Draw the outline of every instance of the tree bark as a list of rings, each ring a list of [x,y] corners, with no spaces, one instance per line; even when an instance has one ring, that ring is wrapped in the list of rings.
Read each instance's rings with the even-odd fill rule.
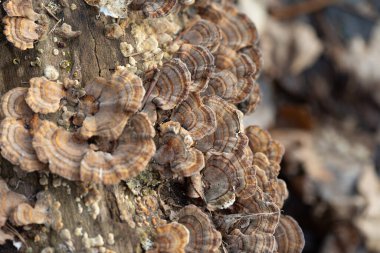
[[[58,39],[66,44],[64,48],[59,49],[59,55],[54,55],[53,50],[58,48],[57,44],[54,40],[54,32],[50,32],[45,40],[37,42],[34,49],[23,51],[16,48],[6,40],[5,35],[0,35],[0,89],[1,95],[15,87],[23,86],[28,87],[28,80],[33,77],[42,76],[44,68],[48,65],[54,66],[60,73],[60,81],[76,72],[80,81],[84,84],[97,76],[108,77],[116,65],[126,65],[126,60],[120,52],[119,45],[121,41],[131,41],[127,34],[120,40],[109,40],[104,35],[104,17],[97,18],[98,13],[97,9],[89,6],[82,0],[72,0],[69,4],[75,4],[78,9],[72,10],[68,7],[64,7],[57,17],[72,26],[75,31],[79,30],[83,33],[77,38],[70,40],[64,40]],[[115,245],[109,245],[105,242],[105,247],[118,253],[141,251],[140,246],[140,239],[135,230],[130,227],[131,222],[127,222],[119,217],[124,213],[119,209],[126,197],[130,193],[124,184],[109,187],[97,186],[101,196],[99,216],[94,220],[85,209],[81,214],[78,210],[78,203],[86,209],[82,199],[77,203],[76,198],[80,196],[83,188],[80,184],[62,179],[67,186],[52,187],[53,176],[50,174],[47,188],[56,201],[60,202],[64,228],[70,230],[74,249],[69,249],[57,232],[51,229],[44,232],[41,226],[31,226],[31,230],[25,233],[23,229],[17,228],[21,238],[26,242],[26,247],[22,247],[21,252],[39,252],[46,247],[53,247],[56,252],[89,252],[83,248],[82,237],[74,235],[75,228],[83,227],[83,232],[87,232],[90,238],[101,234],[105,241],[108,234],[112,232],[115,236]],[[11,189],[26,196],[33,202],[37,193],[45,188],[39,184],[39,173],[32,173],[20,176],[14,170],[14,166],[1,157],[1,178],[5,179]],[[0,246],[0,252],[20,252],[9,246]],[[60,63],[66,59],[73,67],[69,69],[60,69]],[[32,67],[30,63],[34,61],[40,57],[41,66]],[[49,15],[50,24],[49,29],[53,28],[57,21]],[[43,1],[37,0],[33,3],[35,7],[40,5]],[[6,15],[2,10],[1,19]],[[71,188],[71,193],[67,193],[67,188]],[[44,8],[40,8],[40,13]]]

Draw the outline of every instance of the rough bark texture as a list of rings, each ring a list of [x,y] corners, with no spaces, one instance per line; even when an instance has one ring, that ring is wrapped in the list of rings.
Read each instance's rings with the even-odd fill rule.
[[[50,33],[45,40],[36,44],[35,49],[23,51],[16,48],[6,40],[4,35],[0,34],[0,90],[1,94],[15,87],[28,86],[28,79],[37,76],[42,76],[45,66],[52,65],[59,69],[61,81],[65,77],[71,75],[76,71],[81,74],[82,84],[98,76],[107,76],[116,65],[125,65],[126,58],[121,55],[119,47],[120,40],[109,40],[104,35],[104,24],[102,18],[97,18],[98,12],[96,8],[89,7],[83,0],[74,0],[69,3],[74,4],[78,7],[74,11],[66,7],[58,18],[71,25],[73,29],[82,31],[82,35],[72,40],[65,40],[66,45],[56,57],[53,53],[53,49],[58,47],[53,41],[54,34]],[[48,188],[55,199],[61,203],[64,227],[70,231],[75,250],[71,251],[65,245],[57,233],[53,231],[41,232],[41,227],[35,226],[35,234],[40,236],[40,240],[32,237],[26,237],[20,232],[29,248],[21,248],[26,252],[40,252],[44,247],[51,246],[55,248],[57,252],[86,252],[81,245],[81,238],[74,235],[75,228],[82,227],[84,232],[87,232],[89,237],[94,237],[100,234],[105,240],[108,233],[115,233],[115,245],[109,246],[105,245],[107,249],[111,249],[117,252],[138,252],[140,247],[136,230],[130,228],[127,223],[121,221],[117,202],[118,194],[122,192],[121,186],[106,187],[98,186],[103,200],[100,203],[100,214],[95,221],[88,212],[78,213],[78,202],[74,199],[82,194],[79,184],[63,180],[68,186],[55,187],[51,185],[53,178],[50,174]],[[1,157],[1,177],[5,179],[11,189],[27,196],[30,200],[34,199],[36,193],[44,188],[39,183],[39,173],[32,173],[21,177],[14,172],[14,166]],[[70,70],[59,68],[60,61],[68,60],[74,67]],[[18,252],[9,246],[0,246],[0,252]],[[41,59],[41,66],[31,67],[31,62],[36,60],[36,56]],[[53,28],[57,21],[49,15],[50,25],[49,29]],[[36,7],[43,1],[33,1]],[[71,187],[71,194],[67,193],[67,187]],[[5,12],[1,12],[1,19],[5,16]],[[121,40],[128,41],[128,35]],[[116,235],[124,237],[117,239]],[[86,209],[83,202],[80,204]],[[17,60],[20,64],[14,64]],[[29,236],[34,233],[28,233]]]

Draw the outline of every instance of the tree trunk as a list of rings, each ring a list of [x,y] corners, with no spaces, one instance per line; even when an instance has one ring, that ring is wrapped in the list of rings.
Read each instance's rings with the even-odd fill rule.
[[[5,36],[1,34],[0,55],[0,88],[2,94],[15,87],[24,86],[29,86],[28,81],[31,77],[42,76],[46,66],[51,65],[60,71],[60,80],[76,73],[81,75],[77,78],[84,84],[97,76],[107,77],[117,65],[126,65],[126,58],[121,55],[119,47],[120,41],[131,41],[127,34],[120,40],[109,40],[104,35],[104,21],[105,17],[97,18],[98,13],[97,9],[89,6],[82,0],[71,0],[70,5],[75,4],[78,8],[72,11],[70,7],[66,7],[55,16],[71,25],[75,31],[79,30],[83,33],[76,39],[62,41],[67,44],[62,48],[58,48],[54,33],[50,32],[46,39],[37,43],[34,49],[23,51],[16,48],[6,40]],[[74,235],[74,231],[81,226],[90,239],[101,234],[104,239],[104,247],[117,252],[140,252],[140,239],[136,233],[136,229],[132,229],[133,222],[120,218],[123,214],[120,210],[120,206],[125,201],[125,197],[130,193],[125,186],[119,185],[107,187],[97,186],[101,196],[99,216],[94,220],[87,210],[82,198],[78,203],[78,197],[83,194],[81,184],[62,179],[62,185],[57,187],[52,186],[53,176],[49,174],[49,184],[45,186],[55,199],[61,203],[60,210],[62,214],[64,229],[68,229],[71,233],[72,241],[74,247],[70,249],[56,231],[51,230],[45,231],[39,226],[32,226],[32,232],[28,231],[27,235],[20,230],[20,239],[26,242],[27,247],[22,247],[21,252],[39,252],[50,245],[57,252],[89,252],[83,248],[82,237]],[[32,201],[37,193],[45,188],[39,184],[40,175],[36,173],[17,175],[12,164],[1,158],[1,178],[6,180],[11,190],[24,194]],[[20,252],[8,245],[0,247],[0,252]],[[65,59],[73,66],[69,70],[60,68],[60,63]],[[115,245],[110,245],[106,243],[109,232],[115,235]],[[52,29],[58,20],[49,15],[50,24],[48,29]],[[40,58],[41,65],[33,67],[30,64]],[[36,0],[34,6],[39,6],[44,1]],[[53,54],[54,49],[60,50],[58,55]],[[84,208],[83,213],[79,212],[79,205]],[[130,216],[132,217],[133,208],[129,207]],[[1,18],[6,15],[3,11]]]

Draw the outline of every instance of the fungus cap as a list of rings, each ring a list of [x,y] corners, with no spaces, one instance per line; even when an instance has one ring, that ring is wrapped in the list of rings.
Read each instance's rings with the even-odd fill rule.
[[[278,246],[278,253],[301,253],[305,245],[305,241],[303,233],[297,222],[291,217],[286,215],[281,215],[278,227],[276,228],[275,235],[274,233]]]
[[[128,179],[135,176],[143,170],[145,169],[148,163],[155,152],[155,145],[153,139],[155,132],[148,117],[145,113],[138,113],[131,117],[129,124],[125,128],[118,141],[117,147],[111,152],[95,151],[91,150],[87,152],[80,164],[80,177],[82,181],[89,182],[94,182],[108,184],[116,184],[122,180]]]
[[[182,128],[178,122],[169,121],[160,125],[161,133],[162,136],[159,141],[160,146],[155,155],[154,160],[159,164],[166,167],[169,167],[172,172],[177,175],[183,177],[189,177],[197,173],[204,168],[205,163],[203,153],[195,148],[192,147],[193,143],[193,140],[189,132]]]
[[[194,24],[185,31],[181,37],[183,41],[190,44],[204,46],[208,48],[212,53],[216,51],[220,45],[221,37],[221,33],[219,28],[213,23],[207,20],[201,19]]]
[[[39,17],[40,15],[33,10],[32,0],[9,0],[3,3],[3,5],[4,9],[9,17],[25,17],[33,21],[36,21]]]
[[[155,85],[150,96],[151,101],[158,107],[163,110],[168,110],[172,109],[179,104],[188,97],[191,83],[191,74],[188,69],[184,62],[177,58],[173,58],[173,59],[163,65],[159,72],[150,85]]]
[[[4,180],[0,179],[0,228],[5,225],[6,221],[16,207],[22,203],[26,202],[27,200],[25,196],[17,193],[10,190]]]
[[[54,173],[70,180],[80,180],[80,175],[79,170],[81,161],[88,150],[88,144],[77,138],[74,133],[69,132],[64,129],[59,127],[54,123],[46,120],[42,120],[38,128],[35,132],[32,144],[40,161],[49,164],[49,170]]]
[[[107,80],[103,78],[97,78],[90,82],[84,87],[87,95],[84,99],[91,99],[90,104],[87,108],[93,108],[92,104],[97,103],[98,107],[96,111],[91,109],[87,110],[90,114],[92,111],[95,115],[89,114],[87,115],[80,130],[80,134],[87,139],[93,136],[98,136],[106,138],[110,140],[116,140],[121,134],[128,121],[129,117],[141,107],[141,103],[145,93],[145,90],[142,85],[142,80],[135,75],[123,69],[118,69],[112,76],[110,80]]]
[[[181,253],[185,253],[185,249],[189,241],[190,237],[189,230],[185,226],[177,222],[173,222],[168,224],[157,227],[156,231],[157,235],[154,242],[154,249],[147,252],[174,253],[176,252]]]
[[[183,44],[173,57],[181,59],[186,65],[191,74],[191,77],[193,82],[190,87],[190,91],[199,92],[205,90],[207,86],[210,76],[215,68],[214,63],[214,57],[210,51],[206,47],[198,45],[187,44]]]
[[[13,164],[20,166],[21,169],[28,172],[31,172],[44,169],[45,166],[40,162],[32,145],[32,136],[29,131],[26,127],[24,122],[15,118],[4,118],[0,124],[0,136],[1,140],[0,144],[1,152],[2,156]]]
[[[145,16],[149,18],[158,18],[166,16],[175,11],[177,6],[178,6],[177,0],[148,0],[147,2],[146,0],[142,7],[142,10]]]
[[[2,96],[0,101],[1,105],[0,111],[2,117],[11,117],[17,119],[26,119],[30,118],[33,114],[32,110],[28,106],[25,101],[25,97],[27,93],[28,89],[24,87],[18,87],[10,90]]]
[[[212,150],[218,152],[230,152],[238,145],[242,138],[247,138],[240,134],[243,129],[242,122],[243,114],[232,105],[220,98],[216,96],[208,96],[203,98],[203,103],[211,108],[215,112],[217,123],[217,127],[215,131],[211,134],[205,137],[197,142],[196,147],[203,152],[211,151]]]
[[[238,91],[237,90],[237,86],[238,80],[235,74],[234,74],[229,70],[225,69],[214,73],[211,77],[204,95],[210,95],[208,96],[216,95],[224,99],[228,100],[233,99],[236,95]]]
[[[3,32],[9,42],[10,42],[16,47],[22,50],[30,49],[34,47],[33,43],[39,39],[43,30],[42,26],[38,25],[33,21],[29,19],[20,17],[11,17],[7,16],[3,18],[4,28]]]
[[[251,234],[244,234],[238,229],[234,229],[230,234],[226,236],[226,240],[228,245],[228,250],[231,252],[274,252],[278,249],[277,244],[275,238],[272,234],[260,232],[255,232]]]
[[[204,105],[199,94],[195,93],[191,93],[188,98],[184,101],[176,108],[174,113],[172,117],[172,120],[179,122],[183,128],[185,128],[190,134],[194,140],[201,140],[204,136],[212,134],[216,129],[217,125],[216,118],[214,111],[208,106]]]
[[[189,243],[186,248],[186,252],[218,252],[220,246],[222,242],[222,238],[220,233],[214,227],[211,221],[208,216],[204,213],[197,207],[193,205],[188,205],[180,210],[178,217],[178,222],[184,225],[189,231],[190,235],[190,239]]]
[[[51,81],[44,77],[36,77],[29,80],[30,86],[27,93],[25,100],[31,109],[36,113],[40,113],[44,114],[56,112],[60,107],[60,103],[61,99],[65,96],[65,92],[62,84],[57,82]]]

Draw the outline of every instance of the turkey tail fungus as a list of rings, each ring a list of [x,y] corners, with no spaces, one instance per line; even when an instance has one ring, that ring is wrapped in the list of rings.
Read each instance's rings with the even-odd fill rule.
[[[301,252],[304,245],[303,234],[295,220],[280,213],[288,194],[285,182],[278,178],[284,147],[265,130],[257,126],[244,127],[243,120],[246,113],[254,110],[261,99],[257,81],[262,65],[258,34],[255,26],[249,18],[238,11],[232,1],[91,0],[55,1],[8,0],[2,4],[5,11],[3,32],[8,42],[0,44],[0,52],[5,61],[17,57],[0,75],[1,96],[0,148],[3,159],[0,174],[0,246],[11,240],[24,252],[103,252],[114,253],[137,252],[287,252],[292,253]]]

